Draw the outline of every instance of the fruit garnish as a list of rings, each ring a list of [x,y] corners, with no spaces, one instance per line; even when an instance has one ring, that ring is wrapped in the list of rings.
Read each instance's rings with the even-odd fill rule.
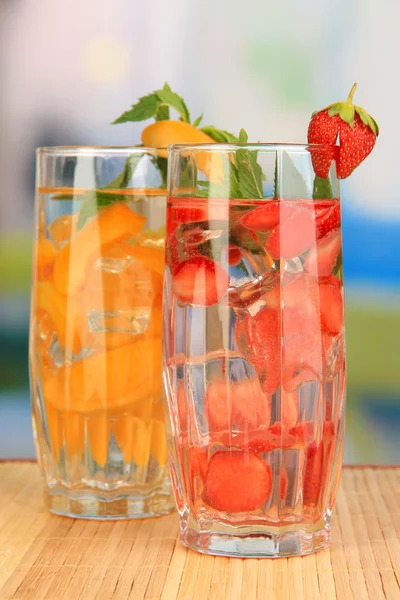
[[[271,468],[255,455],[239,451],[232,452],[216,452],[210,460],[206,476],[204,490],[204,499],[209,505],[217,510],[229,512],[243,512],[255,510],[263,505],[270,496],[272,488]]]
[[[316,277],[329,276],[336,263],[341,250],[341,234],[339,229],[336,229],[323,238],[318,240],[315,247],[311,249],[306,258],[304,265],[305,270]]]
[[[244,318],[239,318],[236,324],[235,331],[236,342],[241,352],[253,365],[259,374],[263,389],[268,394],[273,394],[276,390],[280,382],[281,373],[280,368],[280,316],[278,308],[272,308],[265,305],[253,318],[248,312]]]
[[[201,128],[199,126],[203,116],[199,117],[191,124],[189,110],[183,98],[171,89],[166,82],[162,88],[140,98],[137,103],[115,120],[113,124],[144,121],[154,117],[156,123],[147,126],[142,133],[142,140],[144,145],[152,147],[162,147],[166,150],[154,154],[151,159],[155,167],[160,174],[160,188],[166,188],[167,178],[167,147],[173,143],[211,143],[223,141],[237,142],[238,138],[230,133],[212,126]],[[132,194],[122,194],[117,192],[127,188],[142,157],[140,152],[128,158],[122,171],[117,177],[99,189],[88,190],[77,198],[81,201],[81,208],[78,216],[77,230],[81,229],[89,218],[93,217],[99,210],[115,202],[122,202],[132,200]],[[204,168],[206,173],[214,170],[218,172],[217,166],[221,161],[218,156],[216,163],[212,162],[207,170],[207,157],[203,156],[203,161],[200,156],[199,168]],[[70,200],[75,198],[73,193],[62,194],[58,199]],[[170,108],[178,114],[178,120],[170,119]]]
[[[227,260],[229,265],[232,266],[236,266],[241,262],[242,258],[242,252],[240,248],[234,244],[230,243],[228,247],[227,256]]]
[[[353,97],[357,86],[355,82],[346,101],[333,103],[324,109],[313,113],[308,130],[308,143],[313,144],[326,144],[331,147],[323,151],[311,149],[311,153],[314,169],[317,176],[324,179],[328,177],[330,166],[337,150],[336,170],[339,178],[344,179],[348,177],[372,151],[379,133],[379,129],[375,120],[362,108],[353,104]],[[334,145],[339,144],[336,150]]]
[[[308,448],[306,455],[303,494],[303,503],[307,506],[314,506],[317,504],[320,491],[323,473],[324,453],[324,446],[323,442],[318,443],[314,440]]]
[[[343,299],[339,285],[329,282],[325,282],[321,281],[319,288],[320,313],[321,323],[321,330],[326,333],[334,335],[338,335],[342,331],[343,321]]]
[[[243,451],[255,454],[261,454],[278,449],[287,449],[293,447],[297,441],[294,435],[291,434],[286,428],[282,427],[281,422],[277,421],[274,424],[266,429],[258,428],[257,430],[253,431],[244,432],[235,437],[235,445],[238,445]]]
[[[226,431],[230,432],[233,426],[237,429],[256,429],[269,422],[271,409],[269,400],[262,391],[257,378],[252,379],[244,378],[239,381],[232,382],[228,379],[216,378],[208,384],[205,399],[204,408],[208,421],[208,428],[211,433]]]
[[[341,219],[340,206],[339,202],[335,202],[331,205],[325,201],[323,202],[314,202],[317,233],[317,237],[321,238],[328,234],[331,231],[340,227]]]
[[[228,290],[229,280],[229,276],[228,272],[215,262],[202,256],[198,256],[184,261],[179,264],[173,273],[171,287],[173,293],[179,302],[202,306],[210,306],[219,302]]]
[[[277,227],[284,216],[282,213],[285,209],[286,204],[276,200],[270,200],[260,207],[246,213],[240,220],[241,224],[252,231],[259,232],[267,232]]]
[[[278,259],[291,259],[308,250],[312,245],[315,239],[315,222],[314,215],[303,207],[294,208],[291,216],[280,223],[270,234],[266,243],[266,249],[273,258]]]

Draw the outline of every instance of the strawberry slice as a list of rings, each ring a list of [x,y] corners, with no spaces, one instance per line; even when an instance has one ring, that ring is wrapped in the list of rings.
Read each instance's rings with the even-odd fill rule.
[[[317,319],[317,302],[319,289],[317,281],[312,277],[305,273],[301,273],[298,277],[283,285],[282,290],[282,295],[285,313],[284,314],[284,322],[287,326],[286,328],[294,333],[293,322],[297,313],[303,319]],[[298,326],[304,326],[308,332],[310,324],[304,324],[299,321]],[[294,309],[296,313],[291,310],[290,314],[287,309]]]
[[[320,286],[323,285],[328,285],[330,284],[336,286],[340,291],[341,286],[341,283],[339,278],[333,275],[327,275],[329,276],[319,277],[318,282]]]
[[[239,264],[241,262],[242,258],[242,253],[241,249],[237,246],[233,244],[229,244],[228,249],[228,254],[227,258],[229,266],[235,266]]]
[[[315,322],[315,319],[304,319],[295,311],[287,309],[283,312],[284,318],[283,367],[283,385],[284,389],[287,393],[294,392],[302,383],[318,380],[319,374],[322,370],[322,352],[318,332],[319,324]]]
[[[337,335],[342,331],[343,321],[343,298],[340,289],[337,285],[329,283],[330,284],[323,284],[319,286],[320,310],[321,330],[326,333],[333,335]]]
[[[220,432],[226,430],[231,431],[233,424],[232,410],[233,400],[233,384],[227,379],[213,379],[207,387],[204,405],[208,423],[208,428],[210,433]]]
[[[216,452],[210,460],[206,476],[204,494],[204,500],[212,507],[218,510],[234,513],[239,512],[248,512],[260,508],[270,496],[272,488],[271,468],[255,455],[239,451],[233,452]]]
[[[316,237],[315,215],[310,211],[303,207],[299,207],[294,209],[290,217],[285,220],[272,231],[269,236],[266,243],[266,249],[274,259],[291,259],[298,256],[310,248],[315,241]]]
[[[312,248],[307,256],[304,265],[305,270],[316,277],[327,276],[332,272],[332,270],[336,263],[342,247],[340,230],[336,229],[317,241],[315,248]]]
[[[334,421],[330,420],[324,422],[323,431],[323,435],[324,439],[330,440],[334,438],[335,436],[335,425]]]
[[[261,299],[265,304],[267,306],[271,308],[276,310],[280,308],[281,298],[280,284],[276,284],[273,288],[263,295]]]
[[[340,205],[338,201],[335,201],[334,204],[328,207],[319,205],[316,205],[315,209],[316,211],[316,217],[317,237],[322,239],[326,235],[331,231],[339,228],[341,223],[341,218]]]
[[[265,204],[248,212],[240,219],[240,223],[248,229],[258,232],[267,232],[278,226],[280,222],[289,217],[293,210],[293,206],[289,207],[289,203],[287,204],[278,200],[265,201]]]
[[[320,492],[323,474],[324,452],[324,447],[323,442],[318,443],[314,440],[307,449],[303,487],[303,503],[307,506],[314,506],[317,504]]]
[[[204,306],[209,306],[215,304],[220,301],[228,290],[229,282],[229,274],[219,265],[213,261],[204,257],[199,256],[186,260],[179,264],[173,273],[171,287],[173,293],[180,303]]]
[[[295,436],[288,432],[278,420],[274,424],[266,429],[260,429],[243,433],[235,438],[235,446],[239,447],[244,451],[256,454],[260,454],[278,449],[287,449],[292,447],[296,444],[296,440]]]
[[[262,379],[262,385],[265,392],[271,394],[275,392],[280,382],[280,315],[278,310],[265,306],[259,310],[253,318],[248,312],[243,319],[238,319],[235,330],[236,339],[238,346],[242,353],[254,366]]]
[[[314,435],[314,425],[312,421],[301,422],[296,424],[296,425],[289,429],[289,433],[294,436],[296,440],[296,444],[303,446],[308,445]]]
[[[170,198],[168,205],[170,217],[176,224],[186,224],[214,220],[224,221],[229,219],[229,211],[231,203],[229,199],[217,199],[199,198],[195,199],[188,197],[186,198]]]
[[[225,431],[231,432],[234,425],[237,429],[252,430],[269,423],[271,407],[270,402],[261,389],[258,381],[245,378],[237,382],[231,382],[227,379],[215,379],[208,384],[205,400],[205,411],[208,421],[209,431],[213,433]]]

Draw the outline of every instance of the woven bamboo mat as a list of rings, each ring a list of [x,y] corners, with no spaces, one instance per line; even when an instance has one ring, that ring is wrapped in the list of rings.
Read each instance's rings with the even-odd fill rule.
[[[36,464],[24,462],[0,463],[0,599],[38,599],[65,600],[95,599],[228,600],[348,600],[380,599],[400,600],[400,467],[380,468],[344,468],[334,516],[332,548],[307,557],[277,560],[216,558],[185,550],[177,541],[177,515],[141,521],[103,522],[76,520],[51,516],[43,506],[42,485]]]

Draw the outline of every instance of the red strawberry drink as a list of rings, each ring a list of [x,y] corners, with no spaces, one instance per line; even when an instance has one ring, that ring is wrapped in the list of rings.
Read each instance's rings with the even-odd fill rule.
[[[170,192],[167,213],[166,274],[164,293],[164,380],[170,418],[169,435],[172,480],[181,520],[181,539],[184,544],[201,552],[237,556],[282,556],[306,554],[329,544],[331,512],[340,471],[344,430],[344,395],[345,377],[341,215],[334,161],[325,180],[315,176],[312,164],[318,153],[329,155],[331,147],[278,146],[262,145],[241,147],[217,145],[213,148],[175,146],[170,153]],[[209,156],[207,178],[195,170],[200,152],[203,165],[206,152]],[[214,173],[217,168],[230,176],[218,180]]]

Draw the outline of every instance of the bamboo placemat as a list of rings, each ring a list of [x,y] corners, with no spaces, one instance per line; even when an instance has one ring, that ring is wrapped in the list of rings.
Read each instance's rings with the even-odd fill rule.
[[[177,515],[140,521],[103,522],[76,520],[51,516],[43,506],[42,484],[36,464],[24,462],[0,463],[0,599],[101,600],[131,598],[135,600],[329,600],[400,599],[400,468],[351,467],[344,469],[333,521],[333,540],[331,548],[307,557],[275,560],[261,559],[233,559],[205,556],[184,549],[177,541]]]

